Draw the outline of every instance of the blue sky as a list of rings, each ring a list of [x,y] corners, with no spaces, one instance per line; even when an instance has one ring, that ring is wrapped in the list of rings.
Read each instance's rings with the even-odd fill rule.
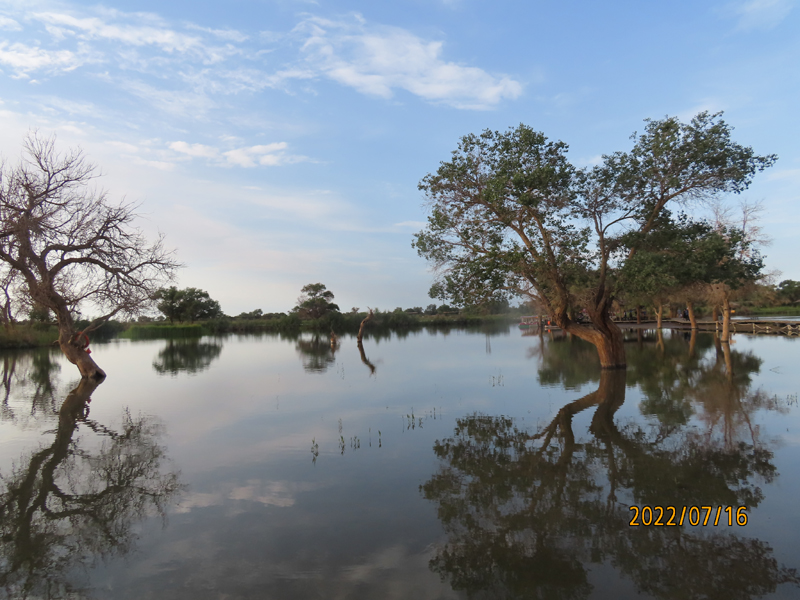
[[[602,154],[630,148],[630,133],[642,129],[642,119],[676,115],[687,120],[699,110],[723,111],[737,141],[780,157],[776,166],[759,176],[743,198],[764,203],[762,224],[775,241],[766,250],[768,268],[782,271],[780,278],[800,279],[796,238],[800,223],[800,163],[798,103],[800,96],[800,11],[793,0],[740,0],[729,2],[478,2],[474,0],[398,0],[391,2],[256,0],[92,3],[0,0],[0,153],[15,161],[25,132],[55,133],[62,146],[80,145],[104,173],[102,184],[112,198],[139,202],[145,231],[163,231],[185,265],[177,285],[205,288],[230,315],[249,310],[284,311],[292,307],[304,283],[324,282],[343,309],[427,305],[432,274],[409,244],[427,216],[417,182],[449,156],[460,136],[485,129],[506,129],[523,122],[569,144],[572,161],[579,166],[594,164]]]

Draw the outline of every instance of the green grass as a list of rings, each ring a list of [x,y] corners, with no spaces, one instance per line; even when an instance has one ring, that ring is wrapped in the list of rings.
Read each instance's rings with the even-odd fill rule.
[[[58,339],[58,331],[56,326],[52,325],[38,325],[16,324],[9,329],[0,328],[0,348],[13,349],[34,348],[39,347],[48,346]]]
[[[782,306],[774,307],[747,308],[747,314],[758,315],[781,316],[800,316],[800,307]],[[744,311],[742,311],[743,315]]]

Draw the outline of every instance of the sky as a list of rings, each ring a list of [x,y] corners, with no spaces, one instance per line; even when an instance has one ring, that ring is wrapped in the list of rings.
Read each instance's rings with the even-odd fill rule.
[[[423,0],[397,0],[393,2],[268,0],[63,2],[46,0],[0,0],[0,155],[15,163],[26,133],[56,134],[59,148],[79,146],[104,174],[100,182],[111,200],[137,203],[141,228],[154,238],[160,230],[185,267],[178,273],[177,286],[204,288],[231,315],[260,308],[266,312],[289,311],[306,283],[324,282],[342,310],[426,306],[433,273],[411,246],[413,234],[423,228],[428,211],[417,183],[450,156],[461,136],[486,129],[505,130],[523,123],[569,144],[569,156],[576,167],[597,164],[603,154],[630,149],[632,132],[643,130],[643,119],[677,116],[686,121],[699,111],[723,111],[737,142],[780,158],[774,167],[759,175],[741,198],[763,203],[762,226],[774,241],[764,252],[768,269],[781,271],[778,279],[800,279],[797,233],[800,229],[800,11],[795,0],[764,0],[643,2]]]

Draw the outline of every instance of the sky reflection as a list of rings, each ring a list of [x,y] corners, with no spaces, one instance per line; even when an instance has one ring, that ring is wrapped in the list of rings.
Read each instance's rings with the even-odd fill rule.
[[[366,338],[361,350],[353,338],[343,336],[332,350],[328,336],[206,338],[178,347],[173,339],[101,344],[93,351],[111,376],[92,393],[91,417],[112,431],[125,430],[124,406],[138,419],[159,424],[159,449],[186,488],[167,508],[167,527],[157,518],[141,522],[135,552],[97,566],[88,575],[94,596],[139,597],[154,594],[178,598],[347,596],[448,598],[475,592],[488,595],[599,598],[615,593],[665,598],[720,590],[735,599],[792,592],[800,512],[795,507],[800,456],[797,398],[800,376],[788,367],[800,348],[796,340],[738,335],[730,348],[705,333],[691,339],[680,332],[630,334],[627,344],[630,366],[626,374],[600,373],[595,356],[577,340],[558,336],[523,336],[515,329],[502,331],[417,331],[401,337]],[[748,525],[740,528],[631,528],[628,505],[748,504]],[[3,450],[2,466],[50,446],[55,413],[39,411]],[[36,405],[31,385],[12,380],[8,404],[18,415]],[[4,432],[17,427],[18,420],[0,421]]]

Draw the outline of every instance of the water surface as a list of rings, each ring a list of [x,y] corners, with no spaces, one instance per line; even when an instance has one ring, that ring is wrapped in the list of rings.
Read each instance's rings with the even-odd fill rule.
[[[729,347],[708,334],[629,332],[627,373],[601,373],[593,348],[555,333],[539,337],[505,329],[424,331],[366,339],[362,348],[345,336],[334,349],[325,336],[262,336],[114,342],[93,347],[97,361],[110,375],[96,390],[77,387],[76,371],[55,352],[5,353],[0,448],[2,544],[0,574],[7,596],[113,598],[464,598],[725,598],[797,598],[800,442],[798,407],[800,342],[793,338],[737,335]],[[630,526],[631,506],[732,507],[746,506],[746,524],[693,526]]]

